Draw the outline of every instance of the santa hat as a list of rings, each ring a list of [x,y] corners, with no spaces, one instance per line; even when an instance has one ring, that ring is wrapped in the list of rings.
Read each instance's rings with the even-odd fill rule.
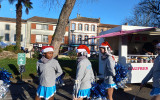
[[[111,57],[115,60],[114,56],[111,54],[112,50],[111,46],[110,45],[106,40],[105,42],[101,43],[102,44],[98,47],[102,48],[100,47],[105,48],[106,51],[105,51],[107,55],[113,56]],[[109,48],[109,49],[106,48],[110,47]]]
[[[52,46],[42,46],[42,53],[45,53],[50,51],[54,51],[54,47]]]
[[[102,43],[101,44],[99,47],[104,47],[105,48],[109,47],[111,51],[112,49],[108,42],[106,41]]]
[[[86,52],[88,53],[87,56],[90,57],[90,52],[89,48],[85,45],[82,45],[78,46],[78,48],[76,50],[77,53]]]

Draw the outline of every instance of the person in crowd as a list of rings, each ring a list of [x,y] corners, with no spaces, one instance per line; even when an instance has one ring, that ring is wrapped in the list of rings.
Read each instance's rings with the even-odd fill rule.
[[[142,88],[153,76],[153,88],[151,92],[150,93],[151,97],[152,95],[152,99],[150,100],[160,100],[160,44],[159,42],[156,46],[156,51],[158,55],[154,61],[154,62],[153,66],[150,71],[142,81],[141,84],[140,89],[142,89]]]
[[[148,42],[143,45],[142,50],[142,54],[151,55],[152,55],[156,54],[155,49],[155,47],[158,42],[158,40],[153,40],[152,42]]]
[[[91,86],[93,85],[91,85],[94,80],[94,74],[92,69],[92,65],[90,61],[88,60],[87,55],[89,56],[90,55],[90,51],[88,47],[85,45],[80,45],[76,50],[78,58],[77,56],[77,65],[76,78],[74,87],[73,98],[75,100],[83,100],[83,98],[88,98],[89,100],[91,92]]]
[[[62,70],[57,60],[53,59],[53,53],[54,49],[53,46],[43,46],[42,49],[43,56],[37,63],[37,71],[39,78],[39,85],[37,89],[37,94],[35,98],[35,100],[41,100],[41,98],[52,100],[54,99],[54,94],[56,91],[56,87],[55,82],[56,78],[62,74]]]
[[[101,58],[103,63],[104,71],[104,82],[103,84],[107,90],[108,97],[107,98],[107,99],[112,100],[113,100],[113,95],[112,97],[114,89],[114,88],[117,89],[117,86],[115,82],[114,81],[114,76],[116,75],[115,71],[114,67],[115,69],[115,60],[112,54],[111,53],[112,50],[111,47],[107,41],[106,41],[102,43],[99,48],[100,48],[100,51],[102,55]]]

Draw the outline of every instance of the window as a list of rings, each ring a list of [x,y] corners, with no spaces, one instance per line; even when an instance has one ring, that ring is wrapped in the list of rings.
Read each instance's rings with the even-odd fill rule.
[[[43,30],[48,30],[48,25],[43,24],[42,27]]]
[[[48,30],[48,25],[44,24],[36,24],[36,29],[43,30]]]
[[[91,44],[94,44],[94,38],[91,39]],[[94,37],[93,35],[92,37]]]
[[[82,30],[82,24],[79,24],[78,26],[78,30]]]
[[[42,42],[42,35],[36,35],[36,42]]]
[[[11,25],[7,24],[6,23],[5,30],[10,30],[10,26]]]
[[[5,35],[5,41],[10,41],[9,36],[9,34],[7,32]]]
[[[89,31],[89,25],[85,25],[85,31]]]
[[[16,34],[14,34],[14,41],[16,41]],[[23,40],[23,35],[21,35],[21,43]]]
[[[72,23],[72,30],[75,30],[75,23]]]
[[[48,42],[48,36],[47,35],[43,35],[43,42],[49,43]]]
[[[41,24],[36,24],[36,29],[42,29],[42,28]]]
[[[92,31],[95,31],[95,25],[92,25]]]
[[[82,36],[80,34],[78,37],[78,44],[82,44]]]
[[[85,36],[85,44],[88,44],[88,36]]]
[[[101,29],[101,32],[103,32],[103,29]]]
[[[72,43],[75,43],[75,35],[72,35]]]

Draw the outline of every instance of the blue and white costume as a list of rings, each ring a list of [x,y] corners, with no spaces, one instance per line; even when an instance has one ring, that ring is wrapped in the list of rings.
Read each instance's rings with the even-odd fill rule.
[[[114,83],[114,78],[112,78],[116,75],[114,67],[115,67],[115,60],[111,57],[113,56],[108,55],[104,55],[102,59],[102,60],[104,64],[104,83],[103,84],[107,90],[109,88],[113,88],[117,89],[117,86],[115,82]],[[104,57],[105,56],[107,57]]]
[[[77,65],[76,78],[74,88],[74,93],[75,91],[74,96],[77,98],[90,98],[91,90],[91,86],[92,86],[91,84],[94,80],[94,74],[92,69],[92,65],[91,63],[86,56],[90,54],[89,48],[88,47],[84,45],[80,45],[77,49],[77,53],[81,53],[81,57],[80,55],[77,59]]]
[[[53,96],[56,91],[56,87],[55,82],[56,78],[62,74],[62,70],[57,60],[53,59],[53,58],[49,60],[50,59],[48,59],[43,56],[37,63],[37,71],[39,78],[39,85],[37,91],[37,95],[38,97],[46,99],[46,100]],[[50,51],[50,48],[49,49]]]
[[[78,57],[78,63],[77,67],[76,80],[78,80],[76,89],[77,93],[77,98],[90,98],[90,94],[91,92],[90,93],[91,85],[92,81],[93,83],[94,77],[94,76],[91,63],[90,62],[85,56],[80,56],[82,57]]]
[[[100,46],[100,48],[104,48],[105,50],[106,51],[102,54],[101,58],[103,62],[104,74],[104,82],[103,84],[107,90],[109,88],[113,88],[117,89],[117,86],[115,82],[114,81],[114,76],[116,75],[115,71],[114,67],[115,69],[115,60],[112,54],[111,53],[112,50],[111,47],[107,41],[105,42],[103,42]]]

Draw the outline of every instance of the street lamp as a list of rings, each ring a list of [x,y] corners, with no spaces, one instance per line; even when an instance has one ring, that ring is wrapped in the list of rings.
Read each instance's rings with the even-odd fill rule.
[[[69,34],[69,42],[70,46],[69,47],[69,51],[71,48],[71,46],[73,42],[72,37],[72,33],[73,35],[74,30],[70,30],[71,34]]]

